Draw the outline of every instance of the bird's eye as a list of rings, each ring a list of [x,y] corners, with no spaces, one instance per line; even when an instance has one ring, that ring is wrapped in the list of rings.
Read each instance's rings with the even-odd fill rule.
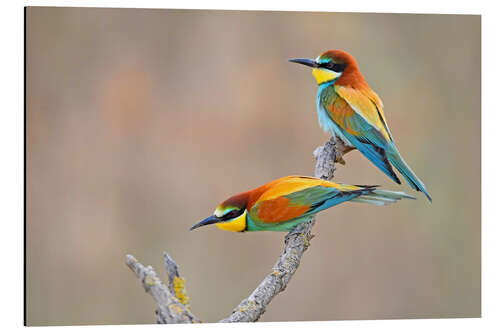
[[[345,70],[346,64],[330,62],[329,62],[325,64],[325,68],[326,68],[330,70],[334,71],[338,73],[342,72]]]
[[[240,210],[234,209],[236,210],[233,210],[229,212],[223,216],[224,220],[226,220],[231,219],[240,215]]]

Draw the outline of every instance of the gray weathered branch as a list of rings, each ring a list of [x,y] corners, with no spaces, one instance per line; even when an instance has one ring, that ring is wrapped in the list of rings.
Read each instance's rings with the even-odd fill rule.
[[[315,236],[311,233],[315,220],[314,216],[308,221],[299,225],[285,236],[285,245],[283,250],[272,270],[251,294],[238,305],[227,318],[220,322],[253,322],[258,320],[265,311],[267,306],[276,295],[285,289],[298,267],[303,254],[309,246],[311,239]],[[157,304],[157,323],[190,323],[201,322],[189,310],[188,300],[184,288],[184,281],[179,275],[177,266],[167,253],[163,253],[168,276],[168,285],[166,286],[160,281],[151,266],[145,267],[141,264],[131,255],[127,255],[127,265],[135,272],[137,277],[141,280],[146,291],[152,295]],[[342,155],[348,151],[344,145],[333,136],[325,145],[317,148],[314,152],[316,163],[314,176],[328,180],[332,179],[335,171],[335,162],[343,163]]]
[[[136,275],[141,282],[145,290],[153,297],[156,302],[158,307],[156,311],[157,319],[157,323],[161,324],[180,323],[197,323],[201,322],[189,309],[187,302],[182,302],[183,294],[186,299],[183,280],[178,273],[177,266],[173,260],[165,253],[164,255],[169,277],[168,287],[159,279],[154,269],[150,266],[145,267],[131,255],[126,255],[126,264]],[[179,284],[180,290],[176,294],[176,278],[181,279]]]

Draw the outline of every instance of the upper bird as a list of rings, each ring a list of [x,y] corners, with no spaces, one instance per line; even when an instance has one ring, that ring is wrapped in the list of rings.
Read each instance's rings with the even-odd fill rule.
[[[220,229],[238,232],[247,231],[290,231],[298,224],[304,222],[313,215],[321,211],[346,201],[384,205],[404,198],[416,199],[406,193],[381,190],[376,189],[376,186],[344,185],[312,177],[300,176],[287,176],[270,182],[255,189],[235,195],[221,203],[216,209],[213,215],[194,225],[191,230],[207,225],[216,224]]]
[[[290,59],[289,61],[312,67],[312,73],[316,80],[319,87],[317,95],[317,110],[320,124],[322,128],[341,139],[347,147],[352,149],[356,148],[381,170],[397,183],[402,184],[392,168],[392,165],[402,174],[412,188],[425,194],[430,202],[432,200],[423,183],[410,168],[403,159],[395,145],[384,114],[382,101],[379,97],[370,87],[359,70],[356,60],[349,54],[342,50],[328,50],[315,59]]]

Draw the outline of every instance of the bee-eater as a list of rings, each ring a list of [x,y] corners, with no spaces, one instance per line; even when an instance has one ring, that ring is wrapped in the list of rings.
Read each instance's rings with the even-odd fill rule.
[[[255,189],[235,195],[224,201],[217,207],[213,215],[194,225],[191,230],[207,225],[216,224],[220,229],[238,232],[247,231],[290,231],[297,225],[308,220],[311,216],[321,211],[347,201],[373,204],[378,205],[385,205],[404,198],[416,199],[406,193],[389,191],[376,189],[376,186],[351,185],[340,184],[316,178],[303,176],[287,176],[270,182]]]
[[[340,50],[328,50],[315,59],[290,59],[289,61],[312,67],[312,73],[316,80],[319,87],[317,95],[317,109],[320,126],[326,131],[338,137],[351,150],[356,148],[389,177],[397,183],[402,184],[392,168],[392,165],[402,174],[412,188],[425,194],[430,202],[432,200],[423,183],[410,168],[403,159],[395,145],[384,114],[382,101],[376,93],[368,85],[360,71],[356,60],[347,52]]]

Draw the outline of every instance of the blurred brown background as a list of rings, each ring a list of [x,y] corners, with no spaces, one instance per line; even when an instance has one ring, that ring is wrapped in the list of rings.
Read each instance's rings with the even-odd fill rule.
[[[195,312],[205,322],[217,321],[227,315],[269,272],[283,246],[283,233],[229,233],[210,226],[190,233],[187,228],[212,213],[218,203],[229,196],[288,174],[312,175],[314,149],[329,138],[318,126],[315,105],[316,84],[308,68],[287,62],[290,57],[315,57],[326,49],[341,48],[355,55],[368,82],[382,96],[388,121],[403,156],[427,186],[435,202],[429,204],[419,192],[417,202],[407,201],[383,208],[347,203],[320,214],[315,229],[316,237],[288,288],[271,303],[262,320],[277,321],[393,318],[480,317],[480,16],[226,11],[55,8],[27,8],[27,69],[27,319],[29,325],[111,324],[154,323],[154,304],[124,263],[125,254],[132,253],[143,263],[153,265],[164,279],[162,252],[166,249],[180,265]],[[347,165],[338,167],[335,180],[355,184],[380,184],[389,189],[411,191],[407,184],[398,187],[357,151],[346,156]]]

